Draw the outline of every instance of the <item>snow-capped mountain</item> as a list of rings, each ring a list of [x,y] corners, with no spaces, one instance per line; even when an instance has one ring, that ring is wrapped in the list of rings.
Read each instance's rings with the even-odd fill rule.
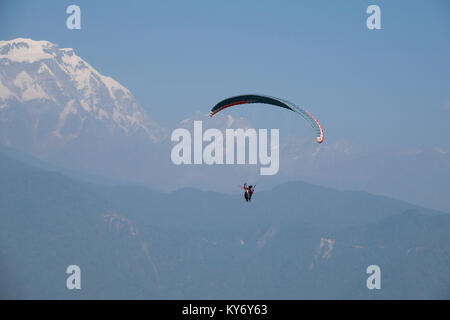
[[[36,146],[44,147],[42,143],[49,145],[65,143],[79,137],[83,132],[91,130],[108,132],[121,131],[127,135],[139,133],[147,136],[151,142],[157,142],[165,136],[166,132],[146,114],[129,90],[113,79],[101,74],[69,48],[59,48],[56,44],[46,41],[36,41],[29,39],[18,38],[10,41],[0,41],[0,125],[3,129],[0,136],[3,143],[16,146],[21,144],[19,140],[27,133]],[[21,131],[11,130],[10,124]],[[10,123],[14,117],[14,124]],[[22,126],[17,124],[22,121]]]
[[[75,171],[123,180],[149,184],[150,179],[153,183],[159,184],[158,173],[167,161],[161,160],[164,146],[168,136],[168,129],[160,126],[148,116],[129,90],[113,79],[101,74],[75,53],[73,49],[61,48],[50,42],[19,38],[8,41],[0,41],[0,144],[24,151],[50,163]]]

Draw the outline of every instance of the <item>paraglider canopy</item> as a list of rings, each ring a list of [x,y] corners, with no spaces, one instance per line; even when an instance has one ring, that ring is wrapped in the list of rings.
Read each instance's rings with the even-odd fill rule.
[[[313,115],[303,108],[295,104],[285,100],[269,96],[252,94],[247,95],[241,95],[232,97],[225,99],[218,103],[211,109],[210,113],[210,117],[211,117],[222,110],[234,106],[239,105],[256,103],[267,104],[287,109],[297,113],[301,115],[311,126],[314,130],[316,135],[316,141],[321,144],[324,140],[324,133],[321,125],[317,119]]]

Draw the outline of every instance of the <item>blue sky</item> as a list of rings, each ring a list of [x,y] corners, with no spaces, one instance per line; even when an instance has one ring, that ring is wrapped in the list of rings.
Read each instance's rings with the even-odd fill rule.
[[[51,41],[63,47],[69,47],[103,74],[113,77],[131,90],[138,100],[154,119],[164,125],[171,126],[199,111],[208,113],[210,107],[223,98],[240,93],[259,93],[272,95],[298,103],[314,113],[323,124],[328,142],[344,139],[374,147],[394,147],[439,146],[450,150],[450,2],[446,0],[418,1],[210,1],[6,1],[0,3],[0,39],[5,40],[20,37]],[[274,123],[275,113],[264,108],[264,112],[244,111],[256,127],[286,125],[294,128],[298,123],[288,120]],[[66,9],[69,4],[80,5],[82,15],[82,30],[69,30],[65,27]],[[382,30],[369,31],[366,27],[366,9],[371,3],[381,6]],[[241,110],[229,110],[234,115],[240,115]],[[292,115],[284,113],[279,119],[285,119]]]

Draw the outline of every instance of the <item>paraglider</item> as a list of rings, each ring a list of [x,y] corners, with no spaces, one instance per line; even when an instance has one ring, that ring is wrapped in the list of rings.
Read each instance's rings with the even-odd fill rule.
[[[256,185],[252,186],[253,185],[249,185],[247,188],[247,181],[242,188],[242,189],[246,190],[244,192],[244,197],[246,201],[247,202],[251,201],[252,196],[254,192]]]
[[[239,105],[256,103],[267,104],[287,109],[292,111],[300,115],[310,124],[314,131],[316,135],[316,140],[320,145],[324,140],[324,132],[322,127],[318,120],[309,112],[303,108],[295,104],[285,100],[273,97],[262,95],[258,95],[253,94],[249,95],[242,95],[228,98],[218,103],[211,109],[210,113],[210,117],[211,117],[222,110],[234,106]]]
[[[322,127],[317,118],[308,111],[301,107],[293,103],[286,100],[265,95],[251,94],[246,94],[227,98],[216,104],[210,111],[210,117],[212,117],[219,112],[229,107],[248,104],[266,104],[287,109],[300,115],[308,122],[313,129],[316,137],[316,142],[320,144],[324,141],[324,132]],[[250,203],[255,187],[251,185],[247,186],[245,182],[242,188],[244,191],[244,197],[246,201]]]

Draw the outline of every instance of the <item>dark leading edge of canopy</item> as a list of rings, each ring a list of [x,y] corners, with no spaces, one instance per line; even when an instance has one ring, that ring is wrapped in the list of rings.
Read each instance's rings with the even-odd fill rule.
[[[255,103],[270,104],[285,108],[293,111],[291,107],[285,103],[277,99],[266,96],[254,95],[242,95],[228,98],[216,104],[211,110],[211,114],[214,114],[221,110],[235,105],[247,103]]]

